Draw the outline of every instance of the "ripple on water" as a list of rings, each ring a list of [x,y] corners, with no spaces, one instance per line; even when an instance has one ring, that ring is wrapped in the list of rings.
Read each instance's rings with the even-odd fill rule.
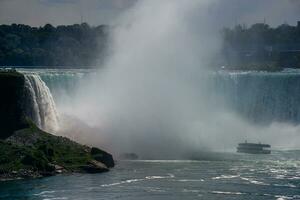
[[[290,196],[276,195],[275,194],[275,198],[278,198],[275,200],[291,200],[295,198],[291,196]]]
[[[300,176],[295,176],[287,178],[289,180],[300,180]]]
[[[148,180],[161,179],[166,179],[171,178],[169,179],[176,177],[172,174],[167,174],[167,176],[146,176],[145,178],[137,179],[130,179],[123,181],[113,183],[109,184],[102,184],[101,187],[108,187],[120,185],[125,184],[136,182],[144,181]]]
[[[153,192],[157,193],[158,192],[159,193],[166,192],[166,191],[158,187],[147,187],[145,188],[147,192]]]
[[[193,189],[195,190],[187,189],[183,189],[182,192],[187,193],[199,193],[200,191],[201,190],[197,190]]]
[[[66,197],[54,197],[56,196],[53,194],[57,192],[52,190],[50,191],[43,191],[39,193],[33,194],[34,196],[38,196],[43,198],[43,200],[66,200],[70,198]]]
[[[238,175],[222,175],[220,176],[215,177],[211,178],[214,180],[223,179],[230,179],[237,178],[240,176]]]
[[[105,187],[115,186],[123,184],[136,182],[141,181],[147,180],[145,179],[128,179],[128,180],[117,182],[109,184],[103,184],[100,186]]]
[[[223,191],[211,191],[212,194],[216,194],[231,195],[244,195],[248,193],[237,192]]]
[[[284,187],[294,188],[298,187],[292,184],[288,183],[289,184],[274,184],[274,186],[279,187]]]
[[[43,191],[39,193],[33,195],[38,196],[39,196],[47,194],[52,194],[56,192],[52,190],[53,191]]]
[[[180,179],[176,181],[180,182],[203,182],[206,180],[202,179]]]
[[[270,184],[262,182],[263,181],[258,181],[251,178],[241,177],[240,176],[241,179],[249,182],[252,184],[259,185],[269,186]]]

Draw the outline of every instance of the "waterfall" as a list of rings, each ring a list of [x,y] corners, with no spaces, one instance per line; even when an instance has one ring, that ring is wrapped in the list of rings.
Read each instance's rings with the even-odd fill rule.
[[[40,128],[46,131],[50,132],[54,132],[58,130],[59,126],[58,114],[54,100],[51,93],[49,89],[39,75],[32,73],[28,74],[25,74],[25,88],[27,92],[26,105],[28,105],[26,108],[27,114],[36,124]]]
[[[228,110],[237,114],[245,119],[255,123],[264,124],[268,124],[275,121],[292,123],[296,124],[300,124],[300,70],[296,71],[272,72],[221,71],[210,73],[204,73],[199,75],[199,79],[207,79],[204,85],[199,85],[199,87],[207,87],[202,89],[206,91],[207,98],[209,98],[209,102],[213,103],[222,109]],[[57,109],[62,113],[72,111],[72,103],[77,96],[77,92],[82,85],[86,85],[88,80],[92,79],[95,74],[94,70],[48,70],[50,69],[36,70],[31,69],[20,71],[26,74],[26,81],[31,94],[32,98],[31,102],[34,112],[30,115],[40,127],[50,126],[51,127],[57,127]],[[40,97],[36,97],[39,93],[35,85],[39,85],[41,91],[47,94],[39,94],[46,97],[50,102],[47,109],[47,118],[41,116],[40,112],[46,112],[39,109],[46,110],[42,108],[39,102]],[[57,106],[55,109],[54,99]]]
[[[224,72],[216,75],[214,79],[215,83],[215,91],[221,95],[226,103],[227,108],[230,108],[237,113],[249,120],[256,123],[271,123],[275,121],[280,122],[287,122],[296,124],[300,123],[300,72],[230,72]]]

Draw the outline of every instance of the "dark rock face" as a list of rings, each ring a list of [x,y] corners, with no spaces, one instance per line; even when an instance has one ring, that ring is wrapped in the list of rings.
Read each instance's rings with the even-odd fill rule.
[[[100,149],[94,147],[92,148],[91,149],[91,154],[94,159],[105,164],[108,168],[111,168],[115,166],[114,159],[113,161],[113,156],[110,154]]]
[[[87,165],[85,165],[81,167],[82,169],[83,170],[88,173],[97,173],[108,172],[109,170],[106,165],[105,165],[102,163],[95,160],[92,160],[88,162]]]
[[[1,124],[0,129],[0,139],[4,139],[12,135],[14,131],[25,128],[27,125],[25,121],[25,117],[24,106],[22,102],[25,98],[24,89],[25,79],[23,75],[17,72],[11,71],[6,71],[4,72],[0,71],[0,90],[1,94],[0,101],[0,120]]]

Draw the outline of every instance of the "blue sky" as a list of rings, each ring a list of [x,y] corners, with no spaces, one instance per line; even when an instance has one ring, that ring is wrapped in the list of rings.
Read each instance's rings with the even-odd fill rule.
[[[82,19],[92,25],[107,24],[113,24],[118,17],[138,0],[0,0],[0,24],[22,23],[37,26],[43,25],[49,23],[56,25],[80,23]],[[264,19],[273,26],[286,22],[293,25],[300,19],[300,0],[219,0],[211,7],[213,17],[219,17],[220,19],[218,26],[231,26],[237,23],[251,24],[257,22],[262,22]]]

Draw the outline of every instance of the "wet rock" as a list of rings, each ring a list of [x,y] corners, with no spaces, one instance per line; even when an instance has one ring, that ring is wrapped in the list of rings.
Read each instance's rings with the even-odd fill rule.
[[[94,159],[104,164],[109,168],[111,168],[115,166],[114,159],[113,161],[113,156],[110,154],[102,150],[95,147],[92,147],[91,150],[91,154]]]
[[[56,164],[49,163],[49,166],[53,167],[56,174],[57,172],[59,174],[67,171],[64,167]]]
[[[109,170],[106,166],[106,165],[100,162],[95,160],[92,160],[88,162],[88,164],[81,167],[83,171],[87,172],[88,173],[97,173],[108,172]]]

